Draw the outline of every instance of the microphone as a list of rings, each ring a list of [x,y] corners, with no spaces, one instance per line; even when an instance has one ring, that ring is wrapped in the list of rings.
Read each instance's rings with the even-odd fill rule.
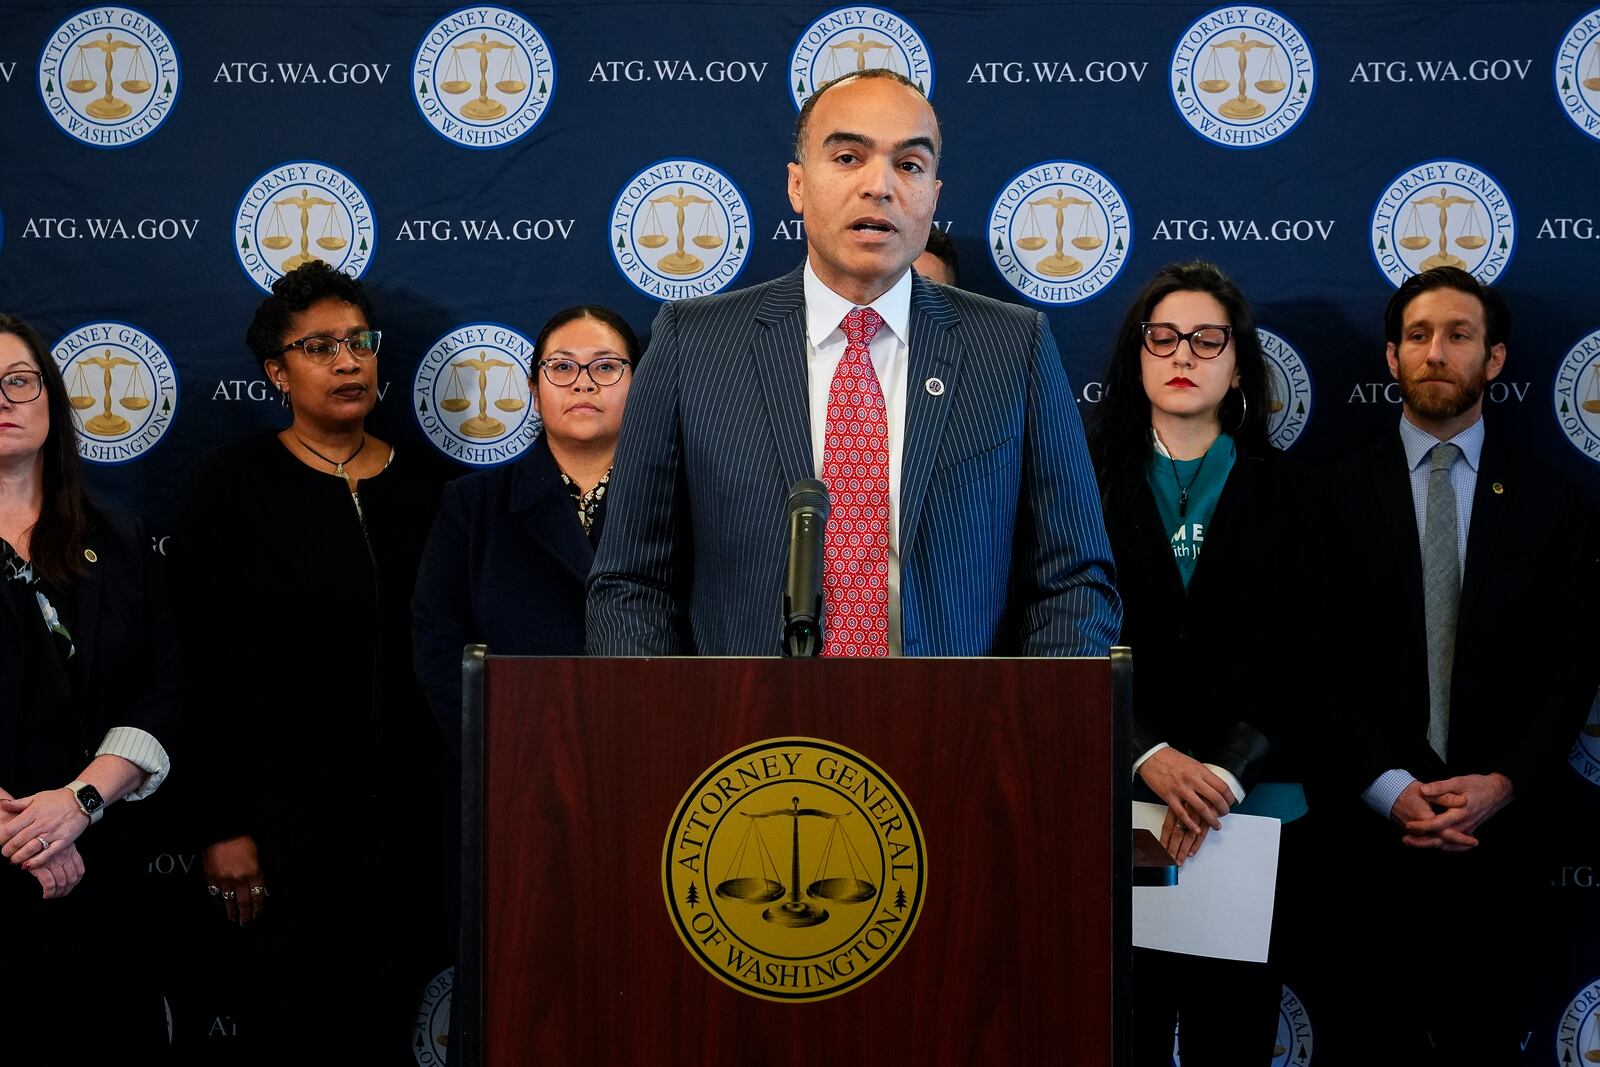
[[[786,590],[784,600],[784,655],[790,657],[813,657],[819,655],[823,645],[824,589],[824,532],[830,509],[830,501],[826,485],[818,479],[802,479],[794,483],[788,498],[787,511],[789,522],[789,551]]]

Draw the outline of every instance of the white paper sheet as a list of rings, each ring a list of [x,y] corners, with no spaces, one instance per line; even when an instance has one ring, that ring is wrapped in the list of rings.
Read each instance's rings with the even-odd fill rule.
[[[1223,820],[1223,831],[1209,831],[1198,853],[1180,866],[1177,886],[1133,888],[1133,945],[1187,954],[1265,963],[1269,951],[1281,823],[1278,819],[1229,813]],[[1134,801],[1132,827],[1148,829],[1159,838],[1166,809],[1164,805]]]

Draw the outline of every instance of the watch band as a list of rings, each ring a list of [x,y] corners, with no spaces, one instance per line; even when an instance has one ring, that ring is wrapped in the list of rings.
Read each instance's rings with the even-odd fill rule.
[[[91,826],[97,823],[104,816],[104,801],[96,788],[80,780],[75,780],[66,786],[74,795],[81,812],[89,818]]]

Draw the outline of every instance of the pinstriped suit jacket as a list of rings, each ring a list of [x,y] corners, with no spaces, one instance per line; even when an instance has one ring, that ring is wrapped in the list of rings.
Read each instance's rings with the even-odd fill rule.
[[[902,648],[905,655],[1103,655],[1119,633],[1120,611],[1094,477],[1073,398],[1047,323],[1037,312],[916,279],[913,283],[900,518]],[[780,653],[788,532],[785,500],[794,481],[815,476],[809,424],[802,270],[740,291],[665,305],[655,321],[648,355],[632,385],[608,498],[607,530],[589,578],[588,651],[602,655],[772,655]],[[941,396],[930,395],[923,383],[936,376],[947,385]]]

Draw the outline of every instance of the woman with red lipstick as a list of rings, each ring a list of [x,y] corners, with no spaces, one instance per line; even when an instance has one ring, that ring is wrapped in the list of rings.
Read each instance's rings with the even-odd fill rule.
[[[1230,811],[1294,820],[1306,811],[1300,785],[1283,781],[1287,743],[1277,705],[1287,690],[1273,684],[1289,600],[1284,576],[1289,560],[1288,485],[1283,457],[1267,441],[1269,379],[1251,308],[1234,283],[1209,263],[1165,266],[1126,313],[1105,378],[1106,392],[1090,436],[1124,607],[1122,643],[1133,648],[1137,682],[1129,756],[1139,793],[1168,806],[1160,840],[1180,865],[1199,853],[1209,832],[1224,831]],[[1184,1063],[1270,1064],[1276,1031],[1278,982],[1267,965],[1135,950],[1135,1064],[1171,1064],[1174,1021],[1181,1015],[1181,1053]]]
[[[337,1004],[342,1020],[315,1058],[329,1062],[367,1062],[403,1043],[417,993],[443,954],[432,726],[410,665],[409,606],[416,570],[444,474],[427,453],[401,452],[367,431],[366,420],[378,399],[380,331],[373,327],[371,302],[359,282],[317,260],[284,275],[258,308],[245,338],[268,382],[278,390],[290,415],[289,426],[225,446],[202,459],[193,475],[173,545],[190,661],[195,676],[193,717],[203,759],[203,780],[194,801],[208,891],[226,920],[254,928],[247,939],[259,989],[253,1031],[270,1063],[302,1057],[304,1035],[280,1024],[306,1003]]]
[[[166,1036],[153,965],[162,939],[139,927],[134,890],[148,857],[139,855],[126,803],[149,796],[164,782],[181,709],[182,671],[159,558],[138,523],[98,508],[85,493],[73,410],[58,366],[38,333],[14,316],[0,313],[0,917],[3,921],[7,1011],[14,1022],[0,1046],[0,1063],[33,1064],[60,1060],[165,1063]]]

